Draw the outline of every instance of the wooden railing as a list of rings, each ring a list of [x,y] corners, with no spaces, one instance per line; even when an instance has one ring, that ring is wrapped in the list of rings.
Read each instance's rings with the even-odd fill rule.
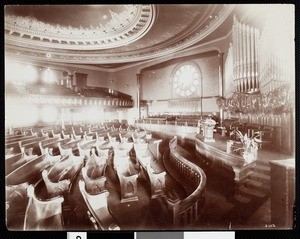
[[[203,208],[204,208],[205,200],[206,176],[202,169],[196,165],[192,163],[182,156],[177,150],[178,145],[177,144],[177,137],[175,136],[169,143],[170,153],[169,158],[165,157],[163,161],[169,160],[168,164],[171,164],[182,177],[186,179],[185,183],[189,185],[192,189],[192,193],[185,198],[181,200],[177,198],[167,198],[167,202],[169,207],[172,211],[173,221],[174,227],[184,226],[188,225],[197,220],[198,220]],[[183,185],[183,181],[179,181],[180,184],[185,187],[187,185]]]

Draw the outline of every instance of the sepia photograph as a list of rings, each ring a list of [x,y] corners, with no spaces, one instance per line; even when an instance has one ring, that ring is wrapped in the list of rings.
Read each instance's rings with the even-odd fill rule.
[[[296,211],[295,164],[295,6],[290,4],[106,4],[70,5],[4,5],[4,20],[5,188],[5,220],[8,231],[145,231],[145,239],[148,231],[168,231],[239,230],[290,230],[295,228]]]

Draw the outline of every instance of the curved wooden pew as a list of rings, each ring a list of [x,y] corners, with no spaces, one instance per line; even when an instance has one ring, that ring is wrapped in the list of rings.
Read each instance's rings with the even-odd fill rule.
[[[34,135],[29,136],[19,135],[15,135],[17,136],[7,138],[6,136],[5,139],[5,144],[8,144],[18,142],[24,140],[35,138],[38,136]]]
[[[53,128],[51,131],[50,129],[50,132],[53,138],[56,138],[63,139],[61,133],[61,131],[55,132],[54,132]]]
[[[59,143],[62,145],[63,145],[70,142],[71,140],[70,138],[66,139],[55,138],[51,138],[48,140],[53,139],[53,141],[51,142],[40,142],[39,144],[40,150],[42,153],[45,152],[46,148],[51,149],[52,153],[52,155],[56,155],[60,154],[58,146],[58,142]]]
[[[82,139],[78,140],[74,140],[62,145],[60,142],[57,144],[61,155],[63,156],[71,154],[69,153],[75,151],[79,150],[78,149],[77,147],[77,143],[78,143],[82,141]]]
[[[85,141],[86,140],[82,141],[80,142],[82,143],[77,143],[77,146],[79,153],[80,156],[85,156],[86,158],[90,157],[91,153],[91,151],[92,147],[96,145],[97,140]]]
[[[61,196],[45,200],[39,199],[35,194],[35,190],[33,185],[29,185],[27,189],[27,193],[29,200],[28,204],[26,208],[25,216],[24,221],[24,225],[23,230],[61,230],[65,227],[63,225],[62,208],[62,204],[65,199]]]
[[[41,173],[43,169],[51,165],[51,163],[49,159],[48,160],[48,155],[44,154],[33,159],[19,167],[6,176],[6,185],[10,186],[11,185],[17,185],[22,183],[27,182],[30,184],[37,182],[41,177]]]
[[[125,142],[113,146],[114,156],[117,157],[129,156],[130,154],[130,152],[133,148],[133,143]]]
[[[24,153],[19,153],[9,158],[5,159],[5,175],[7,175],[16,169],[23,165],[27,162],[39,156],[35,155],[28,155]]]
[[[96,132],[87,132],[85,131],[83,136],[85,140],[91,141],[89,140],[97,139],[97,137]]]
[[[90,165],[87,167],[83,167],[81,171],[82,171],[82,176],[85,183],[85,188],[88,193],[92,195],[98,194],[103,191],[107,191],[106,188],[105,184],[106,182],[106,178],[104,173],[105,171],[106,164],[102,165]]]
[[[20,144],[21,152],[25,153],[29,155],[35,154],[40,155],[43,153],[40,150],[39,143],[42,142],[48,139],[44,136],[42,137],[38,137],[38,138],[26,141],[27,142],[21,141]]]
[[[5,134],[5,141],[10,141],[10,140],[14,141],[18,139],[18,138],[29,137],[29,136],[20,135],[10,134]]]
[[[70,131],[62,130],[61,133],[63,139],[70,138],[72,138],[72,131]]]
[[[48,194],[51,196],[56,196],[65,192],[70,192],[74,181],[84,163],[84,157],[82,156],[75,156],[72,154],[65,156],[59,161],[54,164],[49,170],[45,170],[42,172],[42,176],[46,186]]]
[[[139,163],[141,167],[141,170],[148,181],[150,185],[151,191],[151,199],[156,198],[160,196],[165,196],[165,178],[166,172],[164,171],[158,172],[154,170],[151,166],[151,162],[153,161],[152,156],[148,148],[148,143],[136,143],[135,142],[134,147],[136,154],[136,158]]]
[[[138,200],[137,189],[137,185],[138,171],[130,160],[129,156],[125,157],[120,157],[116,158],[116,163],[115,161],[114,167],[117,173],[120,182],[121,194],[121,203],[132,201],[136,201]]]
[[[144,130],[140,130],[142,131],[135,130],[132,134],[132,135],[133,142],[144,142],[146,139],[146,133],[148,133]]]
[[[97,149],[93,148],[91,150],[91,155],[88,159],[86,163],[86,167],[88,165],[98,164],[100,165],[109,163],[107,161],[109,154],[109,149],[105,149],[100,151],[98,151],[98,155],[97,156],[95,150]]]
[[[10,143],[5,142],[5,156],[6,154],[9,158],[10,155],[14,155],[21,152],[21,148],[19,142],[23,140],[25,140],[37,138],[36,136],[23,136],[22,138],[13,140],[13,141],[8,142]]]
[[[37,181],[41,179],[41,171],[46,168],[50,166],[51,164],[55,163],[55,159],[49,155],[45,154],[31,160],[31,161],[25,163],[16,169],[11,172],[5,177],[7,206],[9,205],[7,216],[7,225],[13,225],[14,219],[14,215],[18,215],[19,219],[23,221],[27,202],[28,200],[26,196],[26,190],[29,184],[33,184],[37,182]]]
[[[105,130],[100,132],[96,131],[95,133],[96,135],[96,139],[100,141],[104,141],[109,138],[107,136],[107,131]]]
[[[85,183],[82,179],[79,182],[79,188],[81,193],[88,208],[90,216],[90,220],[94,223],[95,229],[108,230],[120,230],[120,228],[114,217],[112,215],[108,207],[107,201],[108,201],[109,192],[105,191],[95,195],[92,195],[87,192],[85,187]]]

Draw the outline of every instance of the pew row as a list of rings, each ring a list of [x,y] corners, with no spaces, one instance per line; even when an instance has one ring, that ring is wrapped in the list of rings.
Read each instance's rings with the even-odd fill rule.
[[[6,205],[8,205],[7,216],[7,225],[13,225],[15,220],[14,216],[18,214],[18,218],[22,221],[24,220],[25,211],[28,200],[26,193],[27,188],[30,184],[34,184],[41,179],[41,173],[44,169],[49,167],[56,162],[54,161],[59,159],[54,158],[47,154],[44,154],[29,161],[17,168],[7,175],[5,179],[6,181]]]
[[[111,213],[108,207],[107,201],[108,201],[109,192],[107,191],[102,192],[98,194],[94,195],[89,194],[86,190],[85,182],[81,179],[79,182],[79,188],[82,195],[89,211],[90,219],[94,224],[95,229],[106,230],[120,230],[120,227]]]
[[[64,200],[63,196],[57,196],[57,197],[44,200],[39,199],[35,194],[35,188],[32,184],[27,189],[27,195],[29,199],[28,206],[27,204],[24,221],[24,225],[23,229],[26,230],[63,230],[64,226],[63,225],[62,204]]]
[[[35,155],[28,155],[24,153],[20,153],[15,155],[14,155],[11,157],[5,159],[5,175],[11,174],[10,173],[31,160],[39,156]]]
[[[114,167],[117,173],[120,182],[121,194],[121,203],[132,201],[136,201],[138,200],[137,191],[137,185],[138,171],[135,167],[135,166],[131,161],[130,157],[128,156],[124,156],[126,157],[119,157],[115,158]]]
[[[61,160],[56,163],[48,170],[43,170],[42,175],[48,194],[53,197],[54,196],[60,195],[66,192],[70,192],[74,181],[76,177],[79,173],[84,163],[84,156],[76,156],[71,153],[70,155],[64,156]]]
[[[5,152],[6,158],[10,157],[21,152],[21,149],[19,143],[20,141],[25,140],[36,138],[38,137],[34,136],[27,136],[29,137],[25,136],[27,137],[22,137],[21,139],[17,139],[9,142],[5,142]]]
[[[82,170],[82,176],[85,183],[85,187],[87,192],[92,195],[98,194],[104,191],[108,191],[106,189],[105,182],[106,184],[105,170],[106,164],[102,165],[91,165],[87,167],[83,167]]]
[[[60,142],[57,145],[59,149],[60,155],[65,156],[65,155],[69,155],[72,152],[76,152],[78,151],[77,144],[78,143],[82,141],[82,139],[78,139],[80,140],[76,140],[72,141],[71,139],[71,141],[67,143],[62,145]]]
[[[153,160],[151,153],[148,148],[148,144],[146,143],[135,143],[134,146],[135,151],[136,155],[136,158],[140,165],[141,171],[148,182],[149,182],[151,190],[151,199],[153,199],[161,196],[165,196],[165,178],[166,172],[164,171],[156,171],[151,167],[151,163]]]
[[[58,144],[59,142],[62,146],[63,145],[71,141],[71,139],[70,138],[66,139],[61,139],[57,137],[55,138],[50,138],[44,141],[40,142],[39,143],[40,150],[42,154],[45,153],[46,148],[50,148],[53,154],[53,155],[57,155],[61,152],[59,152]]]

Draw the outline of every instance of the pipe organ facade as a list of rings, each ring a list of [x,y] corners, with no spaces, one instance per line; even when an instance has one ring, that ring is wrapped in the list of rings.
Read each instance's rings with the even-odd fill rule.
[[[259,30],[256,28],[241,22],[234,16],[233,30],[232,28],[233,42],[233,78],[235,82],[236,92],[251,93],[259,91],[258,71],[259,37]]]

